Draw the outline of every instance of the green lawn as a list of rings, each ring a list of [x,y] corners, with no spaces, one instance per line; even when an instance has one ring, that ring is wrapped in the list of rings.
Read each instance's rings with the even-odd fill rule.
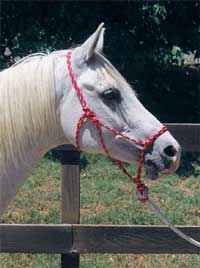
[[[89,165],[81,173],[81,223],[128,224],[159,224],[159,220],[142,205],[136,200],[132,183],[112,164],[103,157],[91,156],[87,156],[89,160]],[[44,158],[40,163],[34,173],[27,181],[5,214],[3,219],[7,223],[59,223],[60,213],[59,214],[60,198],[60,174],[59,163]],[[150,187],[152,198],[163,208],[170,219],[176,224],[200,225],[200,177],[191,177],[188,179],[182,179],[174,175],[155,182],[151,182],[147,181]],[[81,256],[81,268],[130,268],[135,267],[144,268],[171,267],[169,268],[182,267],[190,268],[200,267],[200,255],[120,255],[98,254],[96,255],[87,255]],[[1,254],[0,259],[0,268],[54,268],[59,267],[60,261],[60,255],[30,254]]]

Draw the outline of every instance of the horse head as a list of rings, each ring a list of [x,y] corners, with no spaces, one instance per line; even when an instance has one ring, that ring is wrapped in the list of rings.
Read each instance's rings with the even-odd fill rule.
[[[95,32],[81,45],[71,50],[70,55],[70,62],[67,63],[66,55],[66,51],[57,52],[56,54],[62,59],[56,67],[55,73],[56,83],[56,89],[60,103],[59,111],[62,128],[65,135],[69,142],[75,145],[79,142],[80,149],[87,152],[96,153],[109,154],[113,158],[125,162],[131,163],[138,160],[140,149],[140,143],[155,134],[162,128],[162,124],[146,109],[138,99],[134,90],[110,62],[105,57],[102,53],[104,40],[104,28],[102,23]],[[151,145],[146,148],[144,158],[149,177],[153,179],[156,178],[159,172],[169,173],[175,171],[179,165],[180,157],[180,147],[178,143],[172,136],[169,131],[165,131],[162,135],[159,135]],[[100,123],[101,133],[99,133],[98,125],[88,118],[92,115]],[[89,109],[90,115],[85,116],[85,110]],[[77,87],[80,92],[78,94],[74,87]],[[102,138],[104,145],[102,144]]]

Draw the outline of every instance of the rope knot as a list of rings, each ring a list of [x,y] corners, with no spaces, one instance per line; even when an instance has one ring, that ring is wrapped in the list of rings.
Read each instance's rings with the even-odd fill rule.
[[[87,107],[83,108],[84,113],[87,118],[91,118],[93,116],[93,112],[88,108]]]
[[[153,140],[150,138],[146,138],[148,139],[144,140],[142,146],[143,144],[144,150],[151,146],[153,144]]]
[[[95,125],[99,125],[100,123],[96,116],[90,109],[86,107],[86,108],[83,109],[85,116],[86,117],[92,121]]]
[[[149,199],[148,192],[149,192],[148,187],[144,184],[141,184],[137,185],[137,194],[138,200],[144,203]]]

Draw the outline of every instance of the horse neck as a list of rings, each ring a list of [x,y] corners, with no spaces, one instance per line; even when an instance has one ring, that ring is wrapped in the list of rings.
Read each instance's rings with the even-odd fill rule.
[[[45,138],[45,133],[40,137],[38,136],[34,138],[37,140],[37,144],[35,146],[31,146],[27,148],[23,156],[23,159],[19,159],[17,163],[15,163],[11,160],[9,164],[3,167],[0,165],[1,174],[0,175],[0,216],[5,210],[9,204],[16,194],[18,190],[28,177],[36,166],[39,161],[45,153],[46,153],[51,149],[68,142],[61,132],[60,136],[55,137],[47,136]],[[54,126],[57,127],[59,126]]]
[[[59,105],[55,106],[55,111],[56,116],[55,121],[47,117],[47,112],[42,120],[43,123],[44,121],[42,129],[37,123],[34,128],[35,131],[27,131],[20,129],[21,132],[17,132],[19,140],[15,140],[15,137],[11,136],[10,140],[4,137],[4,145],[2,144],[0,148],[3,148],[0,152],[0,160],[3,159],[0,163],[0,214],[7,206],[9,202],[14,196],[16,194],[17,190],[22,184],[36,165],[38,161],[46,152],[55,147],[59,145],[67,143],[67,141],[65,137],[60,123],[59,112]],[[38,99],[38,107],[42,107],[44,100]],[[15,124],[19,118],[20,114],[16,114],[16,117]],[[15,115],[13,112],[11,115],[12,119],[15,119]],[[23,131],[22,137],[20,137],[19,133],[22,133]],[[5,157],[3,157],[3,151],[5,151]],[[26,105],[24,111],[28,110]],[[51,90],[55,90],[53,87]],[[34,118],[30,118],[31,121]],[[19,121],[19,123],[23,120]],[[9,133],[8,131],[5,133]],[[55,92],[51,93],[54,94]]]

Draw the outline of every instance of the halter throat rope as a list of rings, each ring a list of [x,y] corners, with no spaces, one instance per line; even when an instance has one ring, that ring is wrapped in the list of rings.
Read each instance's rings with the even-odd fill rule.
[[[80,132],[83,125],[87,120],[90,120],[96,128],[99,136],[99,140],[102,147],[106,155],[119,166],[120,169],[135,183],[138,197],[140,201],[144,202],[148,200],[148,189],[146,185],[141,181],[142,172],[144,164],[144,153],[146,149],[154,143],[157,138],[167,131],[167,127],[163,125],[159,131],[151,136],[143,140],[138,141],[127,136],[113,128],[110,127],[104,124],[98,119],[96,115],[88,106],[81,89],[78,84],[77,80],[72,68],[72,51],[68,51],[66,56],[67,60],[67,69],[71,82],[73,89],[75,90],[81,104],[83,112],[82,116],[80,117],[76,127],[75,139],[76,143],[76,147],[80,150]],[[117,135],[124,139],[136,144],[136,145],[140,147],[139,152],[139,156],[137,166],[137,172],[134,178],[125,167],[121,161],[116,159],[112,157],[105,143],[103,136],[102,128],[106,129],[115,136]]]

